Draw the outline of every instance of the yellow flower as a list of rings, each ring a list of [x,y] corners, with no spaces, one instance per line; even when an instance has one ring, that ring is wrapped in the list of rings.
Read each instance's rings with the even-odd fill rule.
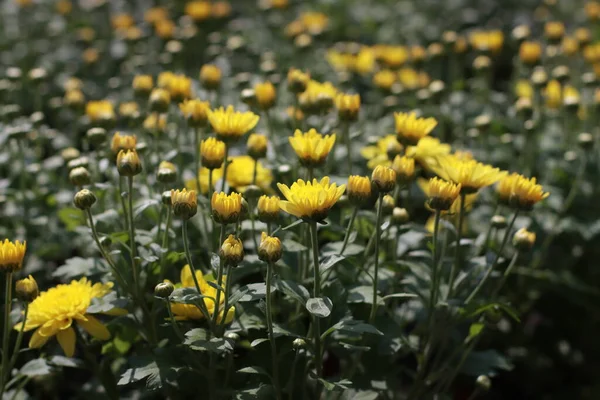
[[[191,100],[186,100],[179,105],[180,110],[185,117],[190,123],[192,125],[197,127],[204,126],[208,119],[208,112],[210,109],[210,103],[207,101],[203,101],[196,99]]]
[[[405,67],[399,70],[397,74],[399,82],[401,83],[403,87],[409,90],[416,90],[420,85],[419,73],[415,70],[411,68]]]
[[[568,106],[578,106],[580,101],[580,96],[578,90],[574,87],[570,85],[566,85],[564,86],[563,95],[563,105]]]
[[[227,184],[239,192],[245,192],[247,187],[253,184],[253,171],[255,163],[254,159],[247,155],[241,155],[243,156],[232,157],[228,165],[227,176]],[[260,161],[256,163],[256,185],[267,192],[272,182],[273,178],[271,171],[263,166],[263,165]]]
[[[307,85],[306,90],[298,95],[298,100],[302,110],[308,113],[318,113],[328,111],[333,105],[335,97],[337,94],[337,89],[329,82],[322,83],[312,80],[310,80]]]
[[[276,98],[276,90],[272,83],[268,81],[262,83],[258,83],[254,85],[254,92],[256,101],[261,109],[266,110],[270,109],[275,104]]]
[[[373,77],[373,83],[379,88],[384,90],[389,91],[397,79],[397,75],[394,71],[388,70],[381,70],[376,73]]]
[[[210,317],[214,316],[215,310],[215,306],[217,294],[217,289],[208,283],[200,270],[196,270],[196,278],[199,284],[201,294],[206,297],[202,299]],[[173,303],[171,307],[176,320],[196,320],[203,319],[204,315],[197,306],[190,304]],[[185,265],[182,269],[180,275],[180,283],[175,286],[178,288],[196,288],[189,265]],[[235,313],[235,309],[232,305],[227,312],[225,323],[229,323],[233,320]],[[225,297],[222,292],[219,301],[219,308],[224,307]],[[224,310],[220,310],[217,320],[221,322],[224,314]],[[226,287],[227,283],[227,276],[223,276],[222,287]]]
[[[187,3],[186,2],[185,10],[185,14],[197,22],[207,20],[211,15],[212,10],[211,3],[207,1],[192,1]]]
[[[209,90],[213,90],[217,89],[220,85],[222,73],[219,67],[215,65],[210,64],[206,64],[201,67],[199,78],[202,84],[205,88]]]
[[[395,127],[399,142],[414,145],[418,143],[420,139],[430,134],[430,133],[437,125],[437,121],[433,118],[418,118],[414,112],[409,113],[394,113]]]
[[[556,80],[551,80],[547,85],[544,91],[544,96],[546,100],[546,106],[551,109],[558,109],[562,104],[562,91],[561,84]]]
[[[516,173],[511,174],[506,176],[498,182],[496,188],[496,192],[498,199],[501,204],[508,205],[515,183],[520,175]]]
[[[455,156],[447,155],[438,157],[436,163],[429,166],[435,173],[445,180],[460,184],[462,192],[467,194],[475,192],[482,188],[493,184],[503,178],[507,173],[489,165],[478,162],[474,160],[461,160]]]
[[[174,215],[186,220],[194,216],[197,212],[197,194],[195,190],[188,190],[185,188],[182,190],[171,190],[171,206],[172,206]]]
[[[258,198],[257,209],[258,219],[261,221],[266,223],[275,221],[279,217],[280,205],[280,198],[277,196],[269,196],[263,195]]]
[[[120,176],[132,177],[139,174],[142,170],[142,166],[137,151],[133,149],[120,150],[117,156],[116,166]]]
[[[5,238],[4,242],[0,242],[0,271],[10,273],[20,270],[22,266],[23,260],[26,250],[26,242],[21,243],[21,242],[17,240],[12,242]]]
[[[226,1],[216,1],[213,3],[212,10],[212,17],[216,19],[224,18],[229,16],[231,13],[231,5]]]
[[[372,173],[371,180],[372,182],[379,191],[385,193],[390,192],[394,187],[396,183],[396,172],[392,169],[385,166],[379,165],[375,167]]]
[[[537,183],[536,178],[527,178],[519,174],[512,174],[501,181],[497,188],[497,192],[501,201],[507,203],[511,206],[524,211],[530,211],[535,204],[549,196],[549,192],[544,192],[542,186]]]
[[[347,192],[348,196],[350,202],[356,205],[362,205],[370,199],[372,195],[372,186],[370,178],[366,176],[351,175],[348,180],[347,188]]]
[[[383,63],[386,67],[391,68],[398,68],[405,64],[409,57],[408,49],[404,46],[400,46],[380,45],[375,48],[376,56],[379,61]]]
[[[111,141],[111,149],[112,153],[116,155],[122,150],[127,150],[127,149],[131,150],[136,148],[137,142],[137,137],[134,135],[122,135],[118,132],[116,132],[113,137]]]
[[[224,261],[226,265],[237,266],[243,259],[244,255],[244,251],[242,241],[238,238],[231,234],[230,234],[227,239],[223,242],[219,251],[219,255]]]
[[[192,82],[190,78],[189,78],[184,75],[172,75],[167,81],[165,89],[167,89],[171,97],[174,101],[179,102],[191,98],[191,86]]]
[[[600,17],[600,3],[596,1],[587,1],[584,7],[585,13],[587,17],[588,18],[593,21],[597,21]]]
[[[324,177],[320,182],[315,179],[311,182],[306,182],[300,179],[294,183],[289,188],[286,184],[277,183],[278,187],[286,199],[280,202],[280,206],[282,210],[290,214],[307,221],[319,222],[323,220],[327,217],[329,211],[342,195],[344,192],[346,185],[342,185],[338,187],[335,183],[329,184],[329,177]]]
[[[268,140],[266,136],[261,134],[251,134],[248,139],[247,143],[248,153],[252,158],[256,160],[265,157],[267,152]]]
[[[482,51],[491,51],[492,53],[496,53],[500,51],[503,45],[504,39],[503,33],[498,30],[492,30],[490,31],[478,31],[472,32],[469,38],[472,47],[477,50]]]
[[[36,280],[30,275],[24,279],[18,280],[15,284],[15,294],[18,299],[25,302],[30,303],[38,297],[39,293],[39,289]]]
[[[168,13],[168,12],[165,8],[161,7],[152,7],[145,12],[144,16],[144,20],[149,23],[153,24],[161,20],[167,19],[169,18]]]
[[[143,127],[146,131],[153,132],[160,131],[158,132],[162,132],[166,129],[167,115],[163,114],[152,113],[146,117],[143,123]]]
[[[305,91],[309,81],[310,81],[310,73],[299,70],[292,67],[289,70],[287,76],[287,82],[289,91],[293,93],[300,93]]]
[[[515,88],[515,93],[518,98],[524,98],[533,99],[534,94],[534,90],[529,81],[524,79],[522,79],[517,81]]]
[[[397,136],[390,134],[378,139],[376,145],[368,146],[361,149],[361,155],[368,160],[367,166],[371,169],[373,169],[378,165],[391,166],[390,155],[392,153],[392,159],[396,155],[400,153],[403,147],[397,140]]]
[[[428,185],[428,205],[433,209],[443,211],[447,211],[459,196],[461,188],[460,184],[456,184],[434,177],[429,180]]]
[[[225,153],[225,143],[221,141],[211,137],[202,141],[200,146],[201,162],[203,167],[210,169],[215,169],[220,168],[224,161]]]
[[[150,106],[150,111],[160,112],[164,112],[168,111],[168,108],[171,101],[171,97],[170,92],[166,89],[162,87],[154,88],[150,93],[148,101]],[[161,76],[159,76],[159,85],[162,84],[160,80]]]
[[[565,36],[562,41],[561,46],[563,53],[568,56],[574,56],[579,50],[579,43],[577,39],[572,37],[566,36]]]
[[[24,328],[25,332],[36,329],[29,342],[29,348],[40,348],[51,338],[56,335],[60,345],[67,357],[72,357],[75,351],[76,335],[72,325],[74,321],[96,339],[107,341],[110,337],[110,333],[104,325],[87,311],[94,298],[101,298],[110,293],[113,283],[109,282],[105,284],[99,283],[93,284],[84,277],[78,281],[74,280],[67,284],[60,284],[40,294],[29,306],[28,316]],[[22,322],[15,325],[14,329],[21,330]],[[118,309],[114,309],[106,313],[115,315]]]
[[[99,101],[91,101],[87,103],[85,112],[91,122],[103,122],[108,120],[112,120],[115,118],[115,114],[114,109],[112,103],[106,100],[101,100]]]
[[[135,21],[131,15],[124,13],[123,14],[119,14],[112,16],[111,21],[112,25],[115,30],[124,30],[131,27],[135,24]]]
[[[563,36],[565,32],[565,27],[563,23],[558,21],[547,21],[544,27],[544,32],[547,38],[551,40],[556,41],[560,40]]]
[[[131,101],[133,102],[125,102],[120,104],[119,107],[119,115],[124,118],[127,118],[134,119],[138,117],[140,113],[139,112],[139,105],[135,102]]]
[[[536,239],[536,234],[527,230],[526,228],[521,228],[513,235],[513,244],[518,250],[523,251],[529,251],[534,246]]]
[[[541,45],[536,42],[525,41],[521,43],[519,50],[519,57],[523,63],[530,65],[536,64],[540,59],[542,51]]]
[[[216,110],[208,110],[208,119],[216,134],[217,138],[225,142],[230,141],[235,141],[255,127],[259,120],[259,116],[251,112],[243,112],[235,111],[233,106],[229,105],[226,110],[222,107]]]
[[[323,31],[327,26],[329,22],[328,18],[325,14],[318,12],[305,12],[300,15],[299,19],[308,33],[312,35],[317,35],[323,32]]]
[[[133,80],[132,87],[136,93],[141,94],[149,94],[152,89],[154,84],[152,76],[148,75],[136,75]]]
[[[336,134],[323,136],[314,129],[311,129],[307,132],[303,133],[299,130],[295,131],[294,136],[289,137],[289,142],[299,158],[301,163],[305,166],[310,168],[322,165],[325,161],[332,148],[335,143],[336,138]]]
[[[238,193],[232,193],[229,195],[223,192],[218,193],[214,192],[211,199],[211,205],[213,216],[216,222],[223,224],[228,224],[237,222],[242,211],[242,196]]]
[[[397,178],[400,183],[406,183],[410,182],[414,179],[415,173],[415,162],[414,158],[403,156],[397,155],[394,159],[392,163],[391,168],[396,172]]]
[[[419,45],[415,45],[410,48],[410,57],[413,62],[417,64],[421,63],[425,60],[427,56],[427,52],[425,48],[424,47]]]
[[[166,19],[160,20],[156,22],[154,26],[157,36],[163,39],[170,39],[174,36],[176,27],[175,23],[173,21]]]
[[[282,244],[280,239],[276,237],[268,236],[265,232],[261,232],[261,241],[258,250],[258,255],[260,260],[270,263],[274,263],[280,259],[282,255]]]
[[[357,120],[359,111],[361,104],[361,99],[359,94],[352,95],[340,93],[335,97],[335,104],[338,111],[338,114],[341,120],[349,121],[353,121]]]

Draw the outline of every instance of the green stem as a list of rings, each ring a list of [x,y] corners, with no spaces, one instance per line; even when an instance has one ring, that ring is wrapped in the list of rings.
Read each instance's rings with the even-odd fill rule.
[[[186,339],[185,338],[181,331],[179,326],[173,315],[171,306],[170,302],[168,298],[164,299],[168,313],[170,320],[175,332],[182,342]]]
[[[510,274],[514,268],[514,267],[519,256],[519,250],[517,250],[514,254],[500,281],[497,286],[492,295],[492,299],[495,299],[506,282],[507,279]]]
[[[200,174],[200,164],[201,166],[200,147],[201,139],[203,135],[203,128],[197,128],[194,133],[194,152],[195,166],[196,182],[195,180],[196,187],[196,191],[199,195],[201,191]]]
[[[289,395],[289,400],[294,400],[295,396],[294,397],[295,392],[294,391],[294,382],[295,374],[298,362],[299,362],[300,354],[300,350],[296,349],[294,359],[291,368],[290,375],[287,386],[287,390]]]
[[[250,200],[249,203],[249,215],[251,223],[251,234],[256,254],[257,253],[258,253],[259,244],[256,236],[255,225],[255,218],[254,211],[255,207],[253,203],[254,203],[254,200]]]
[[[252,184],[255,185],[256,185],[257,176],[258,164],[258,160],[256,159],[254,160],[253,169]]]
[[[355,219],[357,215],[358,211],[358,207],[354,207],[352,214],[347,227],[346,230],[341,250],[340,251],[340,255],[344,255],[343,254],[347,246],[352,227],[353,227]]]
[[[0,394],[4,393],[6,383],[9,373],[8,366],[9,368],[9,357],[8,350],[9,346],[10,328],[11,322],[10,315],[12,308],[12,288],[13,276],[12,272],[7,272],[5,275],[6,283],[5,281],[4,324],[3,331],[2,354],[2,358],[0,376]]]
[[[18,334],[14,349],[8,366],[8,371],[11,371],[17,359],[18,353],[20,349],[24,332],[25,325],[27,320],[29,308],[29,302],[23,302],[24,306],[24,314],[22,324]]]
[[[225,288],[225,292],[224,296],[225,298],[224,303],[223,316],[221,320],[222,333],[224,334],[226,321],[229,308],[229,303],[231,283],[232,267],[231,265],[228,265],[226,271]]]
[[[167,205],[167,216],[165,226],[165,230],[163,234],[162,243],[161,247],[166,250],[168,246],[169,231],[172,217],[171,207]],[[159,282],[163,281],[165,273],[164,262],[164,252],[161,255],[160,265]]]
[[[133,275],[133,281],[135,293],[139,293],[140,291],[137,268],[136,259],[135,229],[133,218],[133,177],[129,175],[128,180],[128,213],[130,237],[132,275]]]
[[[276,345],[273,330],[273,323],[272,318],[273,314],[272,307],[271,289],[274,264],[270,262],[267,265],[266,290],[266,299],[268,336],[271,347],[272,369],[272,377],[277,399],[280,400],[282,397],[279,382],[279,373],[278,366]]]
[[[221,188],[221,192],[225,192],[226,180],[228,171],[229,159],[229,153],[230,147],[228,143],[226,141],[225,145],[225,149],[224,168],[222,181]]]
[[[182,225],[182,233],[184,245],[184,250],[188,264],[190,267],[192,273],[192,277],[195,286],[199,294],[202,294],[199,283],[196,276],[196,270],[193,264],[191,253],[189,247],[188,238],[187,225],[188,221],[184,219]]]
[[[223,278],[223,272],[224,262],[223,258],[221,258],[218,269],[217,274],[217,283],[216,281],[218,287],[214,306],[213,311],[213,324],[215,327],[215,334],[217,334],[217,324],[220,305],[222,284]],[[219,248],[225,240],[225,224],[221,224],[220,235]]]
[[[460,198],[460,204],[459,219],[457,229],[457,235],[455,253],[455,257],[453,265],[451,271],[449,280],[448,293],[447,298],[451,298],[453,292],[455,279],[458,271],[459,266],[461,262],[461,245],[463,225],[464,220],[465,216],[465,202],[466,194],[461,191]]]
[[[125,200],[123,196],[124,189],[123,188],[123,179],[125,179],[121,176],[119,176],[119,197],[121,204],[122,209],[125,216],[125,228],[128,232],[129,230],[129,222],[127,216],[127,206]]]
[[[441,210],[436,210],[435,215],[433,236],[432,249],[432,264],[431,281],[430,304],[431,309],[430,313],[432,316],[434,310],[437,299],[438,291],[438,275],[437,271],[438,241],[439,226],[441,214]]]
[[[491,266],[487,270],[484,276],[466,300],[465,303],[467,305],[472,301],[484,285],[489,278],[492,272],[496,266],[508,241],[513,226],[520,211],[516,210],[505,232],[503,240],[494,260]]]
[[[160,239],[162,231],[162,224],[164,213],[165,207],[166,207],[163,203],[160,208],[159,216],[158,221],[158,225],[156,237],[155,241],[158,242],[159,238]]]
[[[381,231],[381,226],[383,197],[383,193],[380,193],[378,197],[378,202],[376,220],[375,243],[374,267],[373,284],[373,294],[372,305],[370,314],[369,319],[369,323],[373,324],[376,315],[378,304],[377,293],[378,295],[378,280],[379,258],[379,250]]]
[[[353,165],[351,147],[351,142],[349,132],[349,123],[348,121],[344,121],[342,125],[343,133],[343,140],[345,141],[347,149],[347,157],[348,175],[352,175],[352,167]]]
[[[314,279],[313,298],[319,298],[321,293],[320,281],[319,258],[319,254],[317,232],[317,222],[309,222],[310,231],[314,270]],[[316,372],[318,378],[322,377],[321,343],[320,330],[320,322],[319,317],[313,315],[314,323],[314,352]],[[320,384],[317,382],[317,394],[320,394]],[[319,396],[315,397],[319,399]]]

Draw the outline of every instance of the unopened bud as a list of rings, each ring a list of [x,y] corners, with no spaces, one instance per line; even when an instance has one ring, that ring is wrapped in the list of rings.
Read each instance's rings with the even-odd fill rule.
[[[409,221],[410,217],[406,209],[405,208],[395,207],[392,212],[392,222],[398,225],[401,225]]]
[[[523,251],[529,251],[534,246],[536,238],[536,233],[531,232],[524,228],[520,228],[515,234],[513,238],[513,244],[518,250]]]
[[[78,208],[82,210],[88,210],[97,200],[95,195],[89,189],[83,189],[75,194],[74,199],[74,205]]]
[[[76,186],[80,186],[89,185],[91,182],[89,171],[84,167],[76,167],[70,171],[69,175],[69,179],[72,184]]]
[[[117,170],[121,176],[132,177],[139,174],[142,170],[142,165],[136,150],[127,149],[119,151],[117,158]]]
[[[491,386],[491,381],[489,377],[485,375],[481,375],[477,377],[476,382],[477,387],[486,392],[490,390]]]
[[[29,303],[36,299],[39,295],[39,291],[37,283],[33,277],[30,274],[28,277],[17,281],[15,284],[15,293],[17,298],[21,301]]]
[[[172,293],[174,291],[174,287],[172,283],[168,282],[163,282],[156,285],[154,291],[155,296],[165,299],[169,297]]]

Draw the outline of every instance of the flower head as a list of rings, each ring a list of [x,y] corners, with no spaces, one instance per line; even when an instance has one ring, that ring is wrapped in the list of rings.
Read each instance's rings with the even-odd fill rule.
[[[292,67],[288,70],[287,79],[288,89],[293,93],[300,93],[305,91],[309,81],[310,81],[310,73],[306,73],[300,70],[296,69]]]
[[[267,150],[268,140],[266,136],[261,134],[251,134],[248,139],[247,143],[248,153],[253,159],[258,159],[266,157]]]
[[[328,111],[333,106],[335,98],[337,94],[337,89],[329,82],[321,83],[311,79],[306,86],[306,90],[298,95],[298,100],[302,110],[307,113],[318,113]]]
[[[392,163],[391,168],[396,172],[397,178],[400,183],[406,183],[410,182],[414,179],[415,175],[415,162],[414,158],[403,156],[397,155],[394,159]]]
[[[242,260],[244,256],[244,251],[242,241],[238,238],[231,234],[230,234],[227,239],[223,242],[219,251],[219,255],[224,261],[226,265],[237,266]]]
[[[397,80],[397,75],[394,71],[385,69],[375,73],[373,77],[373,81],[374,85],[383,90],[389,91]]]
[[[256,101],[258,105],[261,109],[266,110],[272,108],[275,103],[276,99],[276,90],[272,83],[268,81],[265,82],[254,84],[254,92]]]
[[[471,159],[460,159],[455,156],[448,155],[438,157],[436,163],[428,166],[438,175],[445,180],[461,185],[461,191],[468,194],[473,193],[484,187],[491,185],[503,178],[507,173],[489,165],[481,163]]]
[[[157,132],[162,132],[166,129],[167,115],[163,114],[152,113],[146,117],[143,123],[143,127],[145,130],[154,134]]]
[[[242,195],[234,192],[229,195],[223,192],[218,193],[214,192],[211,199],[212,210],[215,221],[224,224],[230,224],[238,221],[242,211]]]
[[[562,92],[562,88],[560,82],[556,80],[552,80],[548,82],[548,83],[544,91],[544,96],[546,100],[546,106],[551,109],[558,109],[562,104],[562,98],[563,100]]]
[[[367,146],[361,149],[361,155],[368,160],[367,166],[372,169],[379,165],[391,166],[391,160],[402,151],[403,147],[400,143],[398,143],[396,135],[389,134],[378,139],[375,145]]]
[[[222,73],[219,67],[215,65],[211,64],[206,64],[201,67],[200,73],[200,81],[205,88],[209,90],[215,90],[220,86]]]
[[[133,80],[132,87],[137,94],[148,95],[153,88],[154,82],[152,76],[148,75],[136,75]]]
[[[151,111],[158,112],[164,112],[168,111],[168,108],[171,101],[171,95],[168,89],[161,86],[152,90],[149,96],[149,103]],[[161,76],[159,76],[159,86],[162,82],[160,80]],[[166,82],[170,82],[170,75],[168,81]],[[167,78],[163,78],[164,81]]]
[[[563,23],[559,21],[548,21],[544,26],[544,30],[545,36],[549,39],[553,41],[558,41],[564,36],[565,32],[565,27]]]
[[[521,43],[519,50],[519,57],[523,63],[530,65],[536,64],[540,59],[542,51],[541,45],[537,42],[525,41]]]
[[[492,30],[490,31],[476,31],[471,33],[469,40],[473,48],[480,51],[489,51],[493,53],[496,53],[500,51],[503,45],[504,41],[504,36],[502,32],[498,30]]]
[[[261,241],[258,250],[258,255],[260,260],[270,263],[274,263],[280,259],[282,255],[282,244],[280,239],[276,237],[269,236],[264,232],[262,232],[261,237]]]
[[[380,192],[385,193],[390,192],[394,187],[396,183],[397,176],[395,171],[391,168],[381,165],[375,167],[372,173],[371,180],[373,184]]]
[[[414,158],[417,163],[426,168],[428,164],[434,163],[437,157],[450,154],[451,146],[445,143],[441,143],[439,139],[427,136],[418,141],[417,146],[409,146],[406,150],[406,155]]]
[[[225,142],[230,141],[235,141],[255,127],[259,120],[259,116],[251,112],[243,112],[235,111],[233,106],[229,105],[226,110],[222,107],[216,110],[208,110],[208,119],[211,125],[216,132],[217,138]]]
[[[179,102],[191,98],[191,88],[192,82],[190,78],[183,75],[173,75],[168,81],[166,87],[171,97],[174,101]]]
[[[258,219],[263,222],[267,223],[276,221],[278,219],[280,210],[280,198],[277,196],[269,196],[263,195],[258,198],[257,209]]]
[[[142,165],[137,152],[135,149],[126,149],[120,151],[117,156],[117,169],[120,175],[123,176],[132,177],[139,174],[142,170]]]
[[[306,182],[300,179],[294,183],[289,188],[286,184],[277,183],[278,187],[286,199],[280,202],[280,206],[282,210],[303,220],[319,222],[323,220],[327,217],[329,211],[342,195],[345,189],[346,185],[342,185],[338,187],[335,183],[329,184],[329,177],[324,177],[320,182],[315,179],[311,182]]]
[[[212,317],[216,311],[215,308],[219,309],[223,307],[225,300],[225,296],[221,295],[219,301],[219,307],[215,307],[217,293],[217,289],[213,286],[209,284],[200,270],[196,270],[195,275],[197,281],[198,281],[201,293],[204,296],[202,300],[210,317]],[[171,307],[176,320],[187,320],[191,319],[196,320],[203,319],[204,315],[196,305],[190,304],[173,303]],[[185,265],[181,271],[180,276],[180,283],[174,286],[177,288],[196,288],[191,269],[189,265]],[[231,323],[235,314],[235,308],[232,306],[227,312],[225,323]],[[217,321],[221,322],[225,311],[220,309]],[[222,288],[227,286],[227,276],[223,276]]]
[[[185,14],[197,22],[203,21],[210,18],[212,11],[212,7],[210,1],[193,1],[186,3],[185,10]]]
[[[134,135],[122,135],[118,132],[116,132],[113,137],[111,143],[111,149],[112,153],[116,155],[122,150],[128,150],[135,149],[137,142],[137,137]]]
[[[4,242],[0,242],[0,271],[7,273],[11,273],[20,270],[22,266],[24,257],[26,250],[26,242],[21,243],[21,242],[17,240],[12,242],[5,238]]]
[[[207,101],[203,101],[196,99],[190,100],[184,100],[184,102],[179,105],[180,110],[185,117],[192,126],[198,127],[206,125],[208,118],[208,112],[210,109],[210,103]]]
[[[215,169],[220,168],[223,163],[225,156],[225,143],[221,141],[211,137],[202,141],[200,146],[200,150],[202,166],[209,169]]]
[[[92,123],[100,122],[104,123],[115,119],[115,113],[114,108],[112,103],[107,100],[101,100],[99,101],[91,101],[87,103],[85,112],[87,116]]]
[[[398,136],[398,140],[402,143],[413,145],[415,145],[424,137],[430,134],[430,132],[437,126],[437,121],[433,118],[418,118],[414,112],[409,113],[394,113],[395,125],[396,132]]]
[[[542,186],[537,183],[536,178],[527,178],[519,174],[513,173],[500,181],[497,187],[497,192],[500,202],[524,211],[530,211],[535,204],[549,196],[549,192],[544,192]]]
[[[361,105],[361,100],[360,95],[356,94],[354,95],[339,93],[335,98],[335,105],[338,111],[338,114],[341,120],[350,121],[355,121],[358,117],[359,110]]]
[[[172,163],[168,161],[161,161],[158,167],[157,174],[157,180],[162,183],[172,183],[176,180],[177,174],[177,170],[176,166]]]
[[[112,282],[93,284],[85,277],[78,280],[74,280],[67,284],[60,284],[44,292],[40,293],[38,297],[29,304],[28,316],[24,328],[25,332],[36,329],[29,342],[29,348],[41,348],[51,337],[56,336],[60,345],[66,356],[70,357],[74,356],[76,337],[72,322],[77,322],[80,327],[98,340],[107,340],[111,337],[108,329],[97,319],[86,311],[94,298],[101,298],[108,294],[113,286]],[[17,323],[13,329],[20,330],[23,323]],[[114,309],[106,313],[114,314],[118,310]]]
[[[513,235],[513,244],[518,250],[523,251],[529,251],[534,246],[536,239],[536,234],[527,230],[526,228],[521,228]]]
[[[333,147],[336,138],[335,134],[323,136],[314,129],[311,129],[307,132],[303,133],[299,130],[295,131],[294,136],[289,137],[289,142],[298,156],[302,164],[307,167],[314,167],[322,165],[325,161],[327,156]]]
[[[366,203],[372,196],[372,186],[370,178],[366,176],[351,175],[348,180],[347,189],[347,194],[350,202],[356,205],[362,205]]]
[[[39,289],[36,281],[30,274],[29,276],[16,282],[15,285],[15,294],[18,299],[25,302],[30,303],[38,297],[39,293]]]
[[[436,177],[430,179],[428,185],[428,204],[432,209],[444,211],[449,210],[452,205],[459,195],[461,189],[461,185],[445,181]]]
[[[185,189],[179,190],[171,190],[171,205],[173,209],[174,215],[186,220],[194,216],[197,212],[197,192],[193,190],[189,190]]]
[[[232,157],[227,169],[227,184],[239,192],[244,192],[248,186],[255,184],[264,190],[268,190],[272,182],[273,178],[271,171],[264,166],[260,161],[256,162],[253,158],[247,155],[240,155],[242,156]],[[256,165],[256,180],[254,183],[254,168]]]

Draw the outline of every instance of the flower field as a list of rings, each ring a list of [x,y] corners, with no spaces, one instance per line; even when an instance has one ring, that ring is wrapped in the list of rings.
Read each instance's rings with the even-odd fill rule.
[[[2,288],[0,382],[1,399],[228,399],[353,400],[598,399],[600,304],[599,244],[600,146],[600,3],[595,1],[395,0],[214,0],[137,2],[121,0],[6,0],[0,6],[0,283]]]

